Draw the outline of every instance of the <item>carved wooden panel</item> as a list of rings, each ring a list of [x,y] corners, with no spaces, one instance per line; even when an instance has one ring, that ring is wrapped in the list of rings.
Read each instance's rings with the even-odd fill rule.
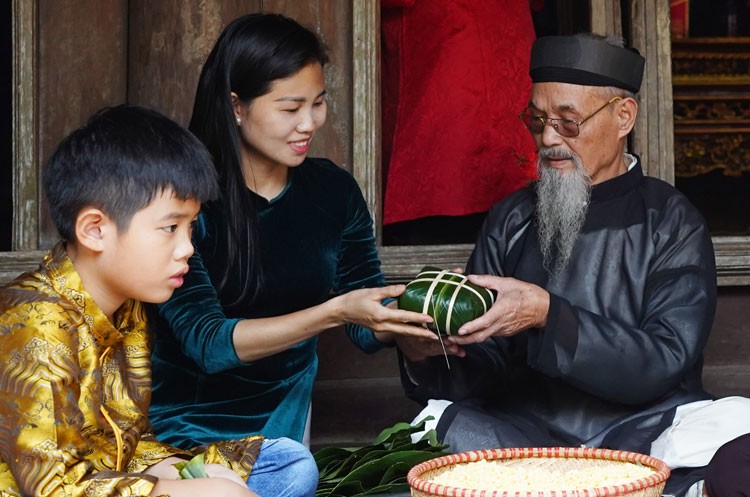
[[[725,175],[736,176],[750,171],[750,39],[737,38],[675,39],[673,46],[674,120],[675,142],[675,175],[687,177],[703,174],[720,169]]]

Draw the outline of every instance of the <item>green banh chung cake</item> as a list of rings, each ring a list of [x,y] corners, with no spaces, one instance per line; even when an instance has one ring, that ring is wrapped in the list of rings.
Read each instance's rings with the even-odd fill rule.
[[[408,283],[404,292],[398,299],[398,308],[428,314],[433,318],[433,322],[427,327],[441,336],[455,335],[462,325],[481,316],[490,309],[495,299],[495,292],[469,282],[465,275],[433,267],[425,266],[413,280]]]

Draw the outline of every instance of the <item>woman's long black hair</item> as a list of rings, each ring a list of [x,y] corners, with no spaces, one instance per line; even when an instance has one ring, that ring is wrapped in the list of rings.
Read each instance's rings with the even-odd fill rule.
[[[294,20],[279,14],[251,14],[236,19],[226,26],[204,64],[199,81],[189,128],[206,146],[212,155],[219,178],[222,198],[220,202],[229,223],[225,241],[229,259],[221,263],[225,273],[215,283],[220,294],[227,284],[230,275],[239,274],[241,283],[237,295],[221,295],[224,305],[235,305],[248,298],[254,298],[262,281],[262,266],[258,263],[257,234],[257,215],[252,199],[248,194],[240,156],[241,136],[236,121],[230,93],[235,92],[243,103],[248,103],[258,97],[268,93],[276,80],[290,77],[311,63],[318,63],[324,66],[328,61],[326,48],[315,33],[303,27]]]

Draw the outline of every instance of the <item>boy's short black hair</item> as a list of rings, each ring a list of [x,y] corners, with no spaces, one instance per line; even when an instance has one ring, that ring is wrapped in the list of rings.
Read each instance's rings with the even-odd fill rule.
[[[201,203],[214,199],[218,196],[216,173],[210,155],[202,143],[189,131],[156,111],[136,106],[123,105],[104,109],[94,115],[87,124],[74,131],[59,144],[49,160],[43,173],[43,185],[49,204],[52,219],[63,240],[74,241],[76,218],[83,207],[92,206],[100,209],[113,220],[120,230],[126,231],[134,214],[149,204],[159,193],[170,190],[180,199],[194,199]]]

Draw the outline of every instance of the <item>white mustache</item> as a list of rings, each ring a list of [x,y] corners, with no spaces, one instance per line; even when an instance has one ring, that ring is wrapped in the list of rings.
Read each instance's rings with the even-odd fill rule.
[[[562,159],[567,160],[572,160],[577,158],[577,156],[571,152],[567,150],[559,148],[542,148],[538,150],[538,157],[541,159],[554,159],[558,160]]]

